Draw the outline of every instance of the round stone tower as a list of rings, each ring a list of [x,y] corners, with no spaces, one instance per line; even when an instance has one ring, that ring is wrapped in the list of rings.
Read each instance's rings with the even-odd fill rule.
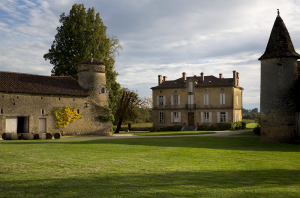
[[[261,141],[268,142],[291,142],[295,140],[296,134],[296,122],[295,113],[298,112],[298,88],[298,64],[297,60],[300,56],[295,50],[287,29],[278,11],[278,15],[276,19],[264,54],[259,59],[261,62],[261,91],[260,100],[261,122]]]
[[[77,64],[79,68],[78,71],[79,72],[79,76],[78,81],[80,86],[84,89],[89,91],[91,97],[94,101],[100,105],[104,106],[108,106],[108,93],[106,87],[106,85],[105,64],[93,58],[87,60],[85,60],[78,63]]]

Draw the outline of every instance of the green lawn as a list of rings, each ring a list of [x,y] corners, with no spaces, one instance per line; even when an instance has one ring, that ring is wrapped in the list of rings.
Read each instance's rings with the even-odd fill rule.
[[[235,198],[262,197],[283,198],[300,197],[300,149],[299,145],[272,143],[259,143],[259,137],[173,137],[171,138],[152,138],[85,140],[78,139],[68,140],[0,141],[0,197],[114,197],[225,197]]]

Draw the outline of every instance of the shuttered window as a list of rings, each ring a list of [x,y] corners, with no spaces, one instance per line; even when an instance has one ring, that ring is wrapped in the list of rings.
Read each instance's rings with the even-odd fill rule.
[[[205,94],[203,95],[204,105],[209,105],[209,95],[208,94]]]
[[[180,123],[181,121],[181,112],[171,112],[171,123]]]
[[[159,122],[164,122],[164,112],[159,112]]]
[[[220,103],[221,105],[225,105],[225,94],[220,94]]]

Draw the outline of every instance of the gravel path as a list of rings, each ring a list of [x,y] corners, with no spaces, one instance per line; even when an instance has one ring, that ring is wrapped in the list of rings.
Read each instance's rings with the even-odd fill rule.
[[[246,137],[244,136],[233,136],[247,131],[252,131],[250,130],[241,130],[239,131],[211,131],[216,133],[211,134],[206,134],[188,135],[174,135],[156,136],[143,136],[135,135],[131,133],[123,134],[115,134],[112,136],[62,136],[62,139],[119,139],[138,138],[160,138],[167,137],[165,138],[172,137],[181,137],[200,136],[208,136],[227,137]],[[248,137],[253,137],[251,136],[250,136]]]

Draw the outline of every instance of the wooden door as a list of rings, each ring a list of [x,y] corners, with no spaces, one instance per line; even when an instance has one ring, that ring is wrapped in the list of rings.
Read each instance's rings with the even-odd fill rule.
[[[300,136],[300,112],[296,112],[296,132],[297,136]]]
[[[188,126],[194,126],[194,112],[188,112]]]
[[[17,133],[17,125],[18,121],[17,117],[6,117],[6,133]]]
[[[40,118],[39,121],[39,133],[46,133],[46,119],[44,118]]]

